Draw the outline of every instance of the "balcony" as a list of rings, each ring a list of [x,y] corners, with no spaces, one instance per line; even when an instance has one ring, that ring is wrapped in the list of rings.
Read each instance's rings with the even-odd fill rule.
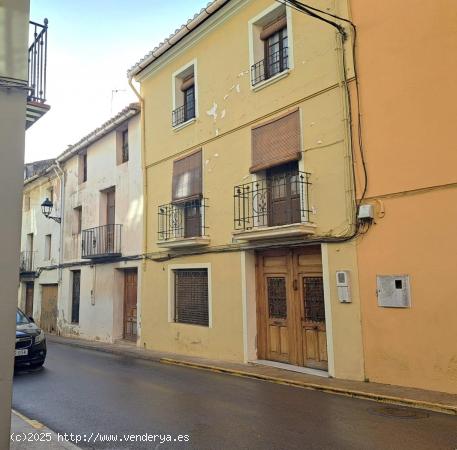
[[[47,38],[48,20],[44,19],[43,25],[30,21],[30,26],[33,39],[28,51],[28,91],[27,102],[26,125],[26,130],[37,121],[51,108],[46,103],[46,84],[47,62]]]
[[[172,126],[175,128],[195,118],[195,100],[192,100],[172,111]]]
[[[299,237],[314,234],[315,225],[310,223],[309,194],[309,174],[305,172],[293,171],[276,176],[261,178],[249,183],[235,186],[234,191],[234,238],[240,241],[253,241]]]
[[[205,224],[205,220],[207,205],[207,199],[201,198],[177,204],[173,203],[162,205],[158,207],[158,246],[168,248],[176,248],[208,245],[210,241],[207,235],[207,228]]]
[[[121,241],[122,225],[114,224],[106,225],[88,229],[82,231],[82,250],[81,257],[84,259],[112,258],[120,257],[122,255],[121,250]]]
[[[289,67],[288,51],[288,47],[283,47],[279,51],[272,53],[269,57],[254,64],[251,68],[251,81],[253,88],[261,83],[281,74],[286,72]]]
[[[32,274],[36,271],[35,262],[35,258],[36,252],[34,251],[22,251],[20,255],[20,264],[19,268],[21,276],[22,275]]]

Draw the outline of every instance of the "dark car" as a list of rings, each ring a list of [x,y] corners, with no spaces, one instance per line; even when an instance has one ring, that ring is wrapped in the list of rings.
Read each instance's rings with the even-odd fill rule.
[[[44,364],[47,352],[45,334],[34,322],[32,318],[28,318],[21,310],[17,309],[16,318],[16,333],[15,356],[15,367],[27,366],[36,368],[40,367]]]

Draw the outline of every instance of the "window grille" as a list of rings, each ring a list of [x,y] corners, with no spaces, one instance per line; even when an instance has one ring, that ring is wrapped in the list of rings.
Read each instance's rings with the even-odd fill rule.
[[[174,271],[175,279],[175,311],[174,318],[175,322],[180,323],[208,326],[209,322],[208,295],[208,269],[180,269]]]

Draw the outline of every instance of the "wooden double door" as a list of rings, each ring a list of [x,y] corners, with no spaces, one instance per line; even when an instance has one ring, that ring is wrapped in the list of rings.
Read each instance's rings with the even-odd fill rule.
[[[321,254],[320,247],[305,247],[292,249],[288,248],[257,253],[257,312],[258,336],[258,358],[318,369],[327,370],[328,365],[324,297]]]

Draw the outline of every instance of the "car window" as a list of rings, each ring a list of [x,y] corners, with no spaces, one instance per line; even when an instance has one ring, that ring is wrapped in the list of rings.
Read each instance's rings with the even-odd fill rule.
[[[17,310],[16,317],[16,324],[19,325],[24,324],[28,324],[29,322],[28,318],[19,310]]]

